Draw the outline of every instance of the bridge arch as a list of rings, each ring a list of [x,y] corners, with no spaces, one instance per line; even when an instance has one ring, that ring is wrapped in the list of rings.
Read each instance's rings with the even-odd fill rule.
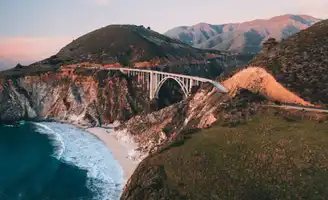
[[[179,85],[185,96],[186,97],[187,97],[189,92],[188,91],[188,87],[187,89],[185,85],[179,78],[173,77],[168,76],[168,77],[163,78],[158,84],[155,91],[154,96],[156,99],[159,98],[159,94],[160,90],[165,82],[166,82],[171,79],[172,80],[176,81]]]
[[[118,70],[120,71],[128,77],[139,76],[141,77],[140,81],[147,86],[147,90],[149,90],[149,100],[159,97],[159,93],[164,83],[170,79],[173,79],[180,87],[184,95],[187,97],[193,86],[197,86],[203,83],[207,82],[213,84],[220,92],[227,93],[228,89],[226,88],[218,82],[214,81],[210,79],[194,76],[170,73],[166,72],[151,70],[144,69],[128,68],[105,68],[95,67],[96,69],[112,71],[113,70],[117,71]]]

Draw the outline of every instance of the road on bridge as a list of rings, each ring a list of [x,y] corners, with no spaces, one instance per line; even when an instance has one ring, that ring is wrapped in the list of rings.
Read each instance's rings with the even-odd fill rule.
[[[303,110],[305,111],[318,112],[328,113],[328,109],[320,108],[305,107],[301,106],[284,105],[264,105],[262,106],[269,107],[274,107],[288,109]]]

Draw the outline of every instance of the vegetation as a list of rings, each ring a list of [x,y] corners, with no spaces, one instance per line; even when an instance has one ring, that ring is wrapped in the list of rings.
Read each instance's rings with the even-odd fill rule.
[[[130,62],[148,61],[154,58],[166,59],[169,57],[183,57],[189,59],[202,59],[203,51],[191,47],[177,40],[167,37],[142,26],[128,25],[111,25],[89,33],[73,41],[61,50],[57,55],[57,60],[74,60],[75,63],[83,62],[102,63],[106,64],[108,63],[119,62],[126,66],[130,66]],[[180,47],[176,48],[179,44]]]
[[[268,40],[263,43],[263,49],[269,50],[276,46],[278,43],[275,38],[269,38]]]
[[[69,81],[71,81],[69,77],[65,76],[63,77],[61,77],[59,81],[61,84],[67,84],[71,82]]]
[[[328,20],[325,20],[316,24],[309,28],[291,37],[284,40],[278,44],[272,39],[266,42],[264,50],[251,61],[249,65],[256,66],[263,66],[274,75],[276,79],[286,87],[299,95],[303,98],[314,103],[321,104],[328,104],[328,67],[327,69],[328,61]]]
[[[197,129],[181,132],[180,138],[160,152],[149,157],[140,164],[132,178],[131,183],[121,199],[243,199],[247,200],[266,199],[327,199],[328,195],[327,186],[328,170],[328,124],[300,117],[284,112],[277,113],[276,109],[269,109],[249,118],[246,123],[233,127],[217,124],[210,128],[201,130]]]
[[[26,76],[35,76],[44,74],[48,72],[54,72],[58,70],[58,67],[56,66],[43,65],[39,66],[27,66],[15,68],[3,71],[1,71],[0,76],[0,78],[3,77],[10,79],[18,78]]]

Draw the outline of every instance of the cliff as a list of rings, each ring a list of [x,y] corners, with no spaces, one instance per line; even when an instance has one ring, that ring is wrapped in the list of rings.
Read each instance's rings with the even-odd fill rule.
[[[155,112],[136,115],[118,127],[116,129],[128,134],[139,146],[138,150],[142,153],[143,156],[156,152],[159,148],[164,146],[179,135],[182,130],[195,129],[200,129],[209,127],[218,121],[224,124],[239,124],[248,116],[254,114],[254,111],[258,109],[261,104],[266,102],[265,98],[255,95],[251,95],[252,93],[247,90],[239,89],[237,93],[241,93],[242,97],[239,95],[232,97],[231,96],[220,92],[210,84],[203,84],[201,87],[185,100]],[[238,111],[230,108],[229,103],[233,98],[234,104],[242,105],[243,109]],[[258,104],[252,104],[252,107],[245,107],[247,101],[254,101]]]
[[[2,74],[0,81],[0,121],[12,121],[26,119],[51,119],[62,120],[71,123],[83,125],[98,125],[101,123],[110,123],[116,120],[126,120],[138,113],[149,110],[149,101],[141,83],[132,78],[128,78],[119,72],[115,73],[111,73],[101,70],[100,71],[84,68],[76,68],[62,67],[56,71],[46,72],[42,72],[38,74],[22,76],[8,76],[8,74]]]

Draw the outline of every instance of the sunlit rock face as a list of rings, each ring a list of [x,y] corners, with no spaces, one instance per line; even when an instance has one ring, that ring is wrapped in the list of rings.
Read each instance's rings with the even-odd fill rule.
[[[82,125],[98,125],[102,123],[110,123],[116,120],[124,120],[128,119],[136,114],[149,109],[149,102],[147,93],[142,85],[136,80],[132,78],[128,78],[119,72],[115,73],[108,72],[103,70],[97,71],[90,69],[79,69],[81,70],[63,68],[56,72],[49,72],[32,76],[10,77],[2,77],[0,80],[0,121],[12,121],[24,119],[54,119]]]

